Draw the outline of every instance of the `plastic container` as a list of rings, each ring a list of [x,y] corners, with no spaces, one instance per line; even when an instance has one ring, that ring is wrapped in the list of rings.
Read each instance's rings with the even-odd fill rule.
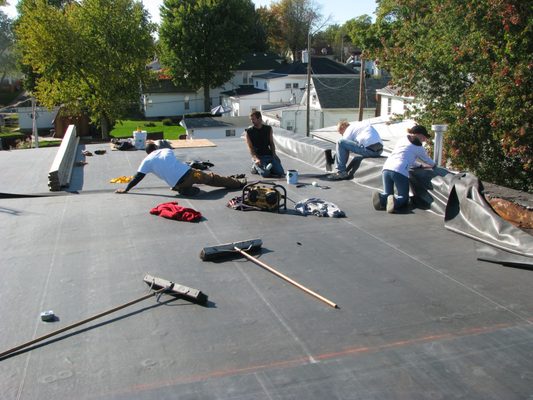
[[[140,150],[144,150],[146,141],[147,133],[146,131],[135,131],[133,132],[134,144],[135,148]]]
[[[296,170],[287,170],[286,177],[287,175],[287,183],[292,185],[296,185],[298,182],[298,171]]]

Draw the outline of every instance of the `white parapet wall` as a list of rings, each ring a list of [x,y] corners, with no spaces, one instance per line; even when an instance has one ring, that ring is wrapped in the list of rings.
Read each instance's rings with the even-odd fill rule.
[[[73,166],[75,160],[79,138],[76,134],[76,129],[75,125],[69,125],[48,174],[49,183],[48,185],[50,191],[59,191],[63,187],[69,187]]]

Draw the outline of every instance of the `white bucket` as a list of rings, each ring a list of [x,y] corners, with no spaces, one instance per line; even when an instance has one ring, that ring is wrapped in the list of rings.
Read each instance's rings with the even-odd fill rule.
[[[145,149],[145,144],[147,135],[147,131],[135,131],[133,132],[134,144],[135,148],[141,150]]]
[[[286,174],[287,178],[287,183],[289,184],[296,185],[298,182],[298,171],[296,170],[288,170]]]

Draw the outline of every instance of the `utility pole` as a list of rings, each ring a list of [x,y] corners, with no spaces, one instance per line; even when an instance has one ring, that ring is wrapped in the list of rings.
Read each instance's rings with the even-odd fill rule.
[[[359,93],[359,119],[357,120],[362,121],[363,119],[363,109],[364,89],[365,70],[364,65],[365,62],[362,56],[361,58],[360,78]]]
[[[32,96],[31,100],[32,110],[32,133],[34,138],[35,148],[39,148],[38,133],[36,121],[36,101],[35,97]]]
[[[307,113],[306,120],[307,118],[306,131],[306,136],[309,137],[310,135],[310,96],[311,68],[311,61],[310,42],[311,34],[310,29],[308,33],[307,54]]]

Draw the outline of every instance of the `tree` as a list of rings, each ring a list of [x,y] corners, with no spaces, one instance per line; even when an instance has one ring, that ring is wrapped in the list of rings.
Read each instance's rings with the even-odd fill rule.
[[[26,90],[30,92],[35,92],[37,79],[38,79],[39,75],[35,70],[30,64],[25,64],[23,60],[19,56],[17,59],[17,67],[24,77],[23,85]],[[36,7],[36,0],[19,0],[16,6],[19,15],[23,15],[25,10],[32,9]],[[46,3],[51,6],[55,7],[59,9],[63,9],[66,5],[71,3],[73,0],[46,0]],[[19,21],[15,21],[15,27]]]
[[[148,20],[148,15],[139,2],[132,0],[84,0],[80,2],[61,2],[65,8],[54,7],[44,0],[25,0],[16,30],[17,37],[24,64],[31,66],[38,73],[34,94],[41,104],[51,107],[61,104],[65,112],[71,113],[88,112],[93,122],[99,123],[103,139],[108,138],[108,132],[116,120],[124,116],[127,110],[138,101],[140,82],[147,76],[146,63],[153,54],[153,41],[151,34],[155,28]]]
[[[285,47],[284,43],[282,39],[282,28],[280,22],[272,12],[266,7],[258,7],[256,11],[258,22],[262,27],[265,33],[266,37],[267,49],[277,54],[282,54]]]
[[[320,7],[315,4],[312,0],[281,0],[277,3],[271,3],[271,11],[278,20],[281,28],[280,33],[281,37],[278,40],[284,44],[284,50],[288,50],[292,55],[293,60],[300,59],[300,51],[307,48],[308,35],[314,31],[318,31],[325,24],[320,13]]]
[[[363,51],[370,49],[376,48],[380,46],[379,36],[376,31],[378,26],[372,23],[372,18],[367,15],[363,15],[349,20],[345,23],[344,28],[352,43],[357,47]]]
[[[12,21],[7,16],[7,15],[0,11],[0,88],[2,85],[5,77],[8,73],[12,73],[16,71],[16,63],[15,54],[13,50],[14,45],[14,41],[12,29]]]
[[[519,0],[480,0],[465,2],[461,0],[434,1],[418,0],[380,0],[376,25],[376,37],[380,39],[380,46],[374,45],[372,50],[383,66],[391,72],[394,82],[406,94],[414,95],[423,107],[415,111],[417,119],[426,124],[437,123],[449,123],[449,132],[445,143],[446,155],[455,168],[470,170],[481,179],[527,191],[533,191],[533,132],[533,97],[530,89],[533,85],[533,5]]]
[[[161,25],[159,33],[162,55],[162,62],[168,69],[175,83],[196,89],[203,88],[205,112],[210,109],[210,89],[221,85],[231,79],[234,70],[242,61],[244,54],[249,51],[254,37],[255,19],[255,11],[253,3],[249,0],[165,0],[161,10]]]

